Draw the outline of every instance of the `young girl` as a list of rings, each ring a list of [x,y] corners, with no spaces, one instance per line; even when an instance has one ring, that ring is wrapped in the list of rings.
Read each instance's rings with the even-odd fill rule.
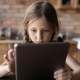
[[[55,41],[53,42],[58,41],[63,41],[59,36],[58,38],[59,27],[57,15],[55,10],[53,6],[48,2],[39,1],[32,4],[32,5],[28,7],[26,11],[26,15],[23,22],[22,27],[24,28],[23,31],[24,29],[24,34],[23,39],[24,43],[37,43],[35,44],[40,43],[52,42]],[[55,79],[58,80],[80,80],[80,64],[69,54],[68,53],[66,60],[66,64],[72,69],[68,69],[64,68],[57,71],[53,74]],[[15,54],[14,53],[14,49],[11,49],[7,52],[9,53],[4,55],[5,61],[5,62],[0,65],[0,77],[2,77],[11,72],[14,72],[15,71],[14,58]]]

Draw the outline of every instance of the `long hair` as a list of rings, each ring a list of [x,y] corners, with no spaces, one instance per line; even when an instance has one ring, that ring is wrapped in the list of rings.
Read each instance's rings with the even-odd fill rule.
[[[22,32],[24,32],[23,37],[23,39],[24,43],[29,42],[29,38],[27,30],[28,24],[31,20],[35,20],[43,16],[45,17],[45,18],[49,23],[53,29],[55,33],[54,33],[53,37],[54,35],[54,39],[57,39],[57,37],[59,29],[58,19],[57,16],[56,11],[52,5],[51,3],[43,1],[37,1],[39,2],[35,2],[27,8],[25,17],[23,21],[22,26],[24,31]]]

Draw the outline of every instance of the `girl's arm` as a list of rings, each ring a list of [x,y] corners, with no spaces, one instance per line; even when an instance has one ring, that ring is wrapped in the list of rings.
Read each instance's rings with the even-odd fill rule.
[[[8,67],[6,61],[0,65],[0,77],[2,77],[9,73],[8,71]]]
[[[73,70],[72,75],[72,79],[70,80],[80,80],[80,63],[79,63],[69,54],[68,53],[66,60],[66,64]]]

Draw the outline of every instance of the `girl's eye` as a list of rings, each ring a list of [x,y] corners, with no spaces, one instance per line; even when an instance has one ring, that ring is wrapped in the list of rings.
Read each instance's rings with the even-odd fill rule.
[[[36,32],[36,30],[31,30],[32,32]]]
[[[49,30],[43,30],[43,32],[49,32]]]

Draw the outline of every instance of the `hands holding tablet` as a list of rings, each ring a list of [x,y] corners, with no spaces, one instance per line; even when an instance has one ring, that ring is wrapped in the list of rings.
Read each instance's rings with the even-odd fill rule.
[[[54,78],[57,80],[71,80],[72,75],[72,71],[69,69],[64,68],[59,70],[58,70],[54,72]],[[14,55],[14,49],[10,49],[8,52],[8,54],[4,55],[5,60],[7,64],[7,71],[10,72],[14,72],[15,68],[15,64]]]
[[[71,69],[68,69],[65,68],[58,70],[54,72],[54,78],[57,80],[71,80],[72,74],[72,73]],[[8,72],[14,72],[15,68],[14,54],[14,50],[12,49],[11,48],[8,52],[8,54],[4,55],[5,60],[7,63],[7,68]]]

